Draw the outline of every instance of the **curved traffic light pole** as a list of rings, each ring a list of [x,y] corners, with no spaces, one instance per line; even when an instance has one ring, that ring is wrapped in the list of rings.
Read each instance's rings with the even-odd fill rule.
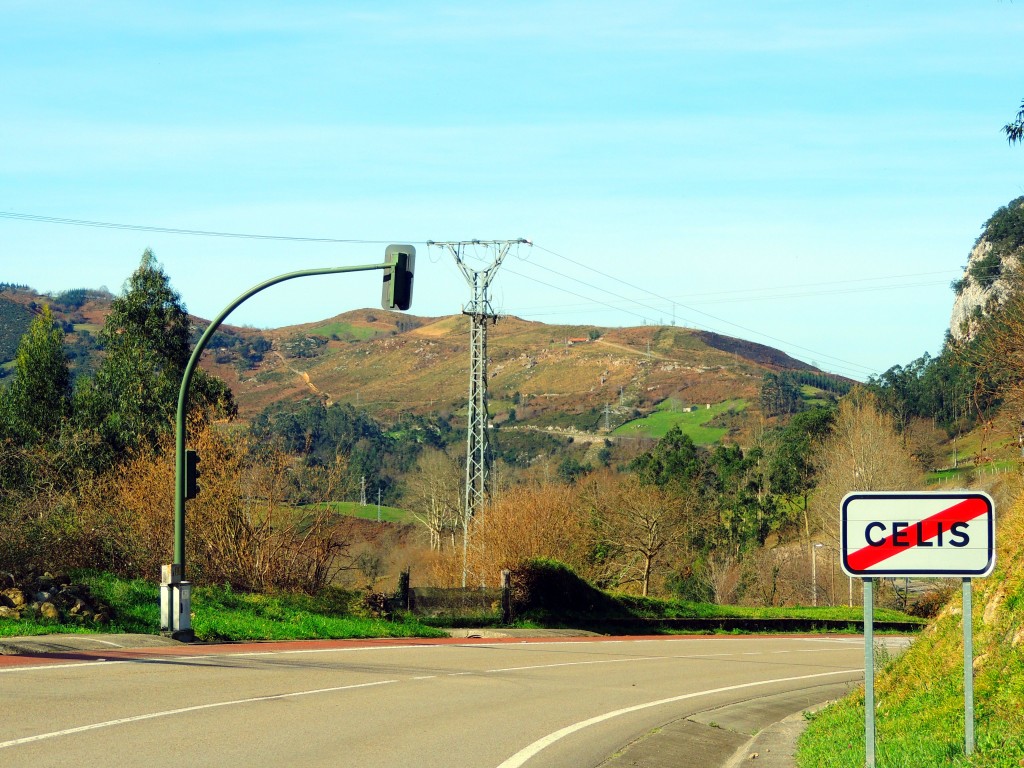
[[[397,281],[394,272],[395,268],[407,270],[406,281],[407,285],[403,309],[407,308],[411,293],[412,263],[400,263],[397,256],[391,261],[393,245],[387,251],[388,261],[375,264],[302,270],[277,276],[251,288],[233,301],[211,322],[199,339],[185,367],[179,392],[176,419],[174,546],[174,564],[165,569],[162,586],[167,588],[161,597],[161,628],[182,639],[189,640],[193,638],[189,617],[190,588],[186,587],[179,595],[179,588],[185,582],[185,521],[186,475],[185,469],[186,419],[188,392],[196,368],[203,352],[213,335],[231,312],[252,296],[274,285],[294,278],[384,269],[391,272],[390,279],[392,292]],[[388,275],[385,279],[385,304],[388,299]],[[411,246],[402,246],[401,251],[415,251]]]

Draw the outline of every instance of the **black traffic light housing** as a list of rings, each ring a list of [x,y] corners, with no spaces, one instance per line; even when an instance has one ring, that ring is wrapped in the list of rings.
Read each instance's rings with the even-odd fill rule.
[[[415,257],[415,248],[411,245],[389,245],[386,249],[385,261],[388,265],[384,270],[381,305],[385,309],[392,309],[406,310],[411,306]]]
[[[185,453],[185,499],[188,500],[196,497],[200,489],[197,481],[199,476],[198,466],[199,458],[197,451],[188,448]]]

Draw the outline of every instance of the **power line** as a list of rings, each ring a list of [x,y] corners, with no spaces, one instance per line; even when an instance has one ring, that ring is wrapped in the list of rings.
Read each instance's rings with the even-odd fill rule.
[[[534,244],[538,249],[593,272],[620,284],[640,291],[663,301],[678,305],[687,310],[704,316],[716,321],[771,340],[822,358],[827,358],[867,372],[875,372],[874,368],[808,348],[754,329],[733,322],[675,301],[642,287],[634,285],[626,281],[598,270],[588,265],[565,256],[545,247]],[[551,286],[562,290],[566,290],[558,286]],[[637,302],[637,306],[646,306]],[[535,279],[524,275],[528,279]],[[580,282],[576,278],[569,278]]]
[[[10,212],[0,212],[0,218],[40,223],[119,230],[149,232],[187,236],[228,238],[275,241],[338,244],[389,244],[395,242],[412,242],[420,245],[425,241],[412,241],[402,238],[387,240],[349,239],[302,236],[260,234],[178,228],[85,220]]]

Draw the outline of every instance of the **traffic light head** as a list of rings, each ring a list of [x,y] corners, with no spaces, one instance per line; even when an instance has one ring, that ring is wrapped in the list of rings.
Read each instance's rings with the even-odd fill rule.
[[[383,279],[381,304],[384,309],[391,309],[408,310],[411,305],[415,256],[415,248],[411,245],[389,245],[386,250],[385,260],[388,265],[385,269]]]
[[[195,498],[200,489],[198,482],[199,472],[198,467],[199,459],[198,454],[195,450],[187,449],[185,453],[185,500]]]

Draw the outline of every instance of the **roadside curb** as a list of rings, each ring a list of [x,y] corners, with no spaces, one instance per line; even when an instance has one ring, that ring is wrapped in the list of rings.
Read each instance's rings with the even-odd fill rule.
[[[179,647],[187,644],[159,635],[133,634],[63,634],[28,636],[20,636],[0,638],[0,655],[14,656],[71,653],[89,651],[105,651],[150,648]]]

